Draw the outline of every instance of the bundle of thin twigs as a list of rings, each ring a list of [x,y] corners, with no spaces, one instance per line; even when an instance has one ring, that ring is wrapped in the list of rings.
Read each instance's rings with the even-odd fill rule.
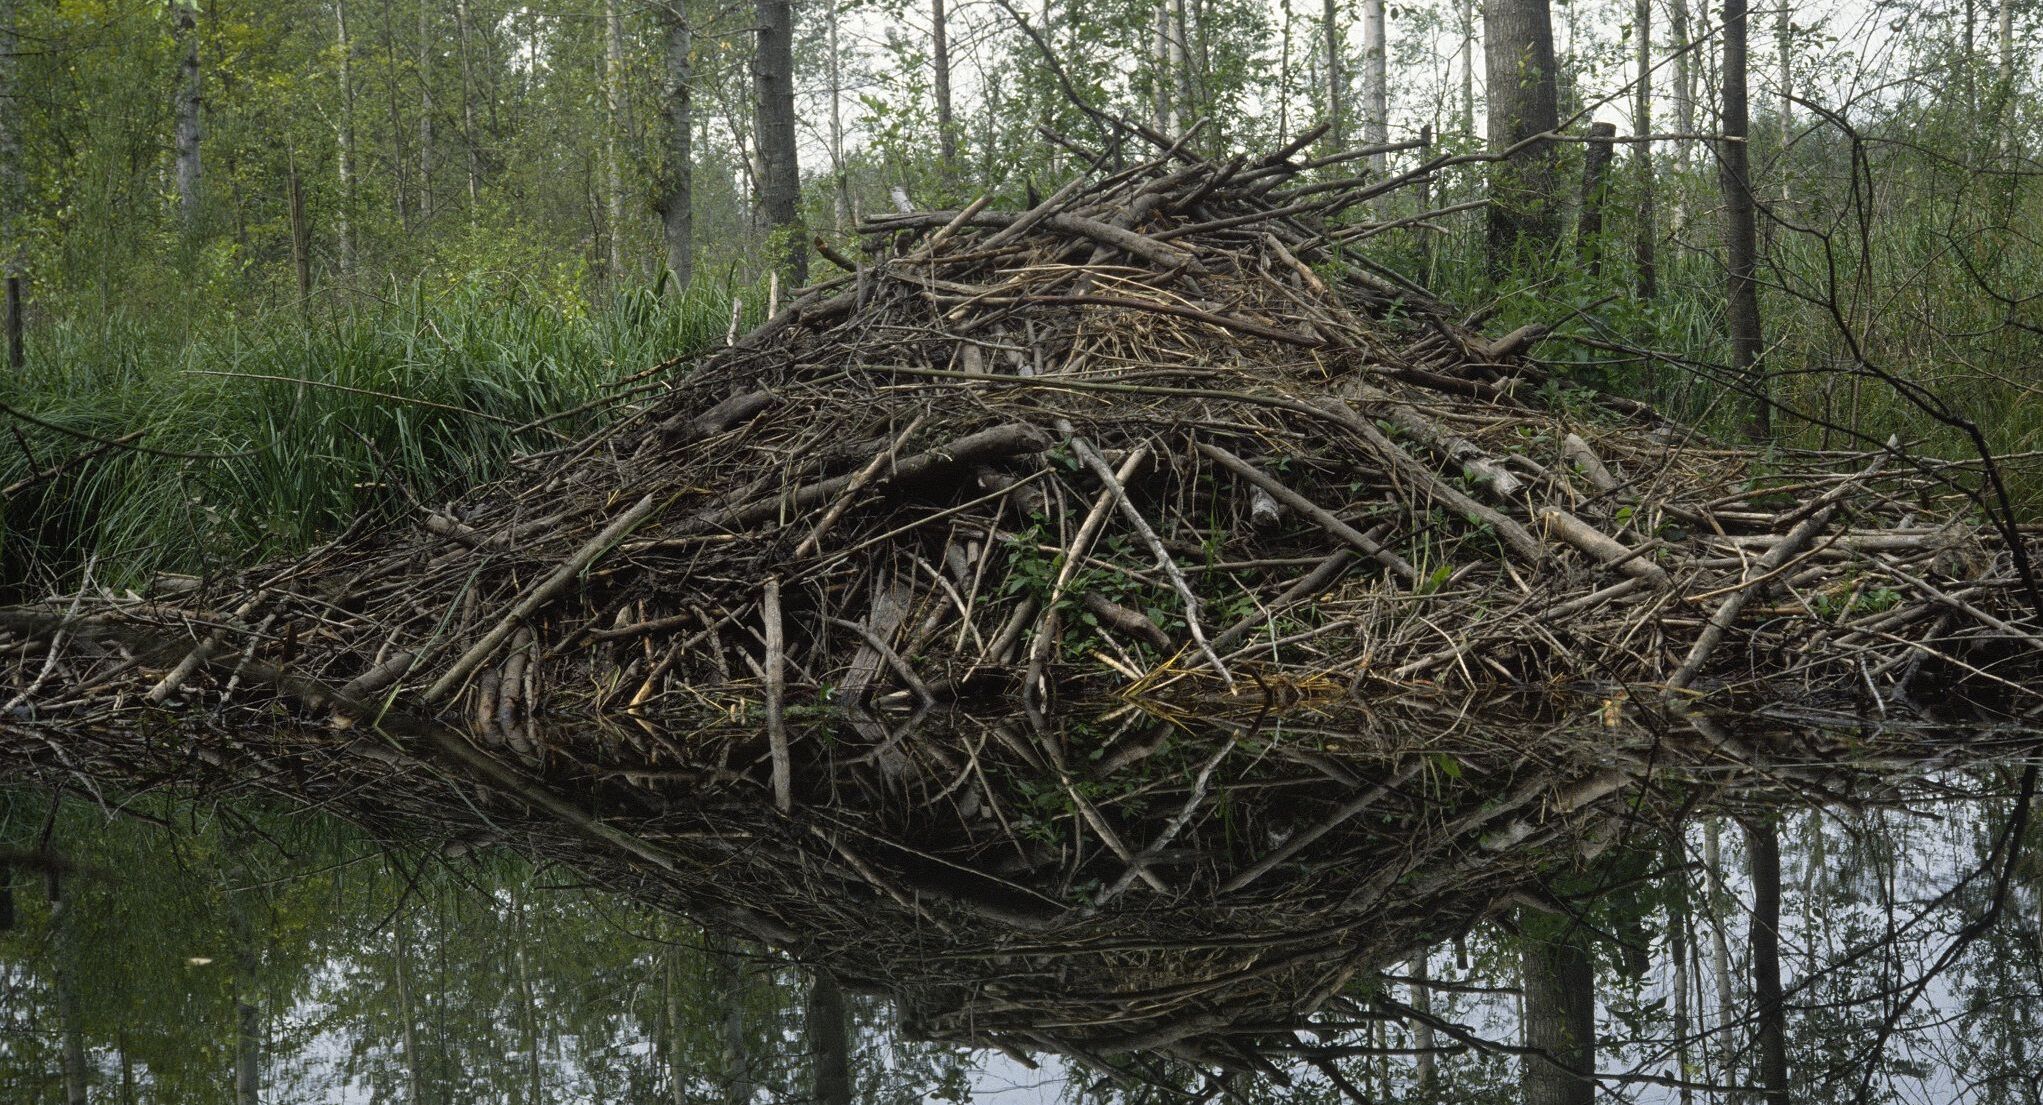
[[[1637,404],[1567,390],[1524,355],[1536,331],[1483,339],[1410,282],[1335,252],[1372,229],[1328,222],[1378,186],[1306,182],[1286,155],[1212,163],[1177,152],[1121,172],[1085,175],[1026,212],[920,212],[870,220],[866,255],[725,350],[666,372],[666,390],[597,433],[422,519],[227,578],[185,581],[148,597],[89,591],[0,616],[6,668],[0,751],[20,768],[131,781],[209,772],[316,799],[389,831],[503,839],[651,899],[804,951],[859,982],[887,983],[934,1033],[1085,1052],[1149,1045],[1224,1060],[1329,1000],[1353,973],[1510,900],[1586,831],[1565,813],[1608,805],[1643,773],[1598,766],[1576,725],[1550,748],[1449,749],[1484,785],[1440,788],[1436,752],[1363,737],[1278,740],[1268,722],[1307,704],[1371,702],[1420,690],[1702,694],[1899,713],[1934,687],[2033,711],[2043,641],[2005,544],[1968,516],[1950,467],[1887,451],[1771,455],[1710,444]],[[1108,694],[1266,718],[1225,731],[1156,723],[1078,740],[1040,716],[1062,698]],[[888,714],[949,704],[1021,708],[1039,724],[915,726]],[[1506,832],[1497,807],[1545,811]]]

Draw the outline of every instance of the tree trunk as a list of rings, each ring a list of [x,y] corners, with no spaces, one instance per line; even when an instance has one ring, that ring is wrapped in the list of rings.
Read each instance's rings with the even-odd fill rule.
[[[1640,300],[1651,300],[1657,297],[1657,217],[1655,172],[1652,143],[1640,140],[1633,146],[1633,155],[1638,174],[1640,195],[1635,240],[1636,289]],[[1652,132],[1652,0],[1636,0],[1634,9],[1636,42],[1637,84],[1634,96],[1633,133],[1642,137]]]
[[[1364,145],[1379,146],[1388,143],[1388,94],[1386,0],[1362,0],[1362,92],[1364,111],[1362,141]],[[1369,159],[1370,168],[1381,175],[1386,168],[1386,155],[1378,152]]]
[[[1616,125],[1609,122],[1597,122],[1590,125],[1585,151],[1580,213],[1577,229],[1576,251],[1593,280],[1601,275],[1601,242],[1610,168],[1615,152]]]
[[[678,1],[658,8],[665,23],[666,54],[663,96],[665,128],[663,155],[656,208],[662,219],[666,255],[665,264],[673,294],[684,295],[692,277],[692,141],[693,135],[692,28]]]
[[[309,297],[311,288],[310,241],[302,180],[295,164],[294,149],[288,161],[286,180],[286,209],[295,281],[301,303]]]
[[[1785,1013],[1780,963],[1780,918],[1781,872],[1777,830],[1773,824],[1749,823],[1746,828],[1754,893],[1754,908],[1749,931],[1753,968],[1754,994],[1757,1005],[1757,1044],[1760,1082],[1768,1105],[1789,1105]]]
[[[176,166],[175,176],[181,219],[187,230],[195,229],[200,212],[202,179],[201,152],[201,76],[195,4],[181,4],[174,8],[173,33],[180,49],[179,73],[174,101]]]
[[[1173,98],[1170,89],[1170,22],[1171,0],[1156,0],[1152,45],[1153,88],[1152,95],[1153,122],[1155,129],[1166,135],[1174,133],[1175,127],[1171,120]]]
[[[818,970],[810,987],[805,1007],[805,1028],[811,1064],[812,1101],[817,1105],[850,1105],[853,1096],[849,1058],[849,1027],[845,1000],[837,982],[826,972]]]
[[[393,210],[401,226],[408,232],[411,228],[412,212],[406,198],[409,188],[406,153],[403,149],[404,131],[401,114],[397,75],[398,68],[390,0],[381,0],[381,37],[385,48],[384,69],[390,149],[389,165],[391,173]]]
[[[1550,936],[1528,936],[1522,953],[1523,1017],[1525,1045],[1546,1054],[1526,1056],[1521,1069],[1522,1096],[1527,1105],[1593,1105],[1595,1088],[1594,971],[1583,933],[1564,919],[1540,918],[1529,928],[1554,930]]]
[[[21,106],[26,102],[16,86],[16,58],[19,52],[16,0],[0,0],[0,283],[4,283],[5,338],[7,367],[17,373],[25,367],[22,285],[26,265],[23,222],[26,192],[21,150]]]
[[[1293,11],[1290,0],[1280,0],[1280,52],[1278,74],[1278,126],[1277,141],[1280,146],[1288,143],[1290,138],[1289,125],[1291,79]]]
[[[77,968],[78,940],[70,902],[61,875],[52,869],[45,878],[49,907],[49,924],[54,936],[55,952],[52,971],[61,1041],[62,1079],[65,1105],[86,1105],[90,1075],[84,1044],[83,1020],[78,991]]]
[[[1556,66],[1548,0],[1484,0],[1484,24],[1490,148],[1499,152],[1558,128]],[[1546,257],[1560,240],[1561,220],[1558,151],[1554,142],[1544,140],[1532,143],[1491,168],[1488,220],[1489,266],[1493,275],[1502,275],[1521,251]]]
[[[346,0],[334,0],[336,23],[336,44],[342,101],[338,125],[340,202],[336,220],[338,267],[344,278],[353,276],[356,256],[352,217],[355,201],[356,142],[353,121],[355,97],[354,93],[351,42],[347,19]]]
[[[845,159],[842,95],[843,89],[839,40],[840,26],[840,12],[838,0],[829,0],[826,9],[828,65],[828,77],[830,85],[830,131],[829,136],[833,185],[833,224],[836,232],[840,237],[848,233],[853,216],[848,169]],[[945,67],[946,85],[940,101],[946,113],[949,106],[946,57]],[[946,175],[953,171],[947,162]]]
[[[1673,99],[1677,132],[1684,135],[1694,133],[1696,127],[1695,108],[1696,101],[1694,61],[1690,33],[1688,0],[1669,0],[1671,41],[1670,48],[1674,57],[1674,80]],[[1678,181],[1684,181],[1691,166],[1691,144],[1688,138],[1680,138],[1674,142],[1674,162]],[[1682,207],[1677,199],[1674,216],[1677,233],[1680,227]]]
[[[479,198],[481,170],[474,106],[475,93],[471,41],[471,14],[468,0],[456,0],[457,31],[462,90],[463,143],[465,154],[467,192],[472,212]]]
[[[5,316],[7,363],[10,370],[17,373],[25,369],[25,328],[24,279],[16,273],[8,272],[5,278]]]
[[[1475,84],[1473,75],[1476,34],[1476,0],[1458,0],[1462,40],[1461,49],[1460,130],[1464,138],[1474,138],[1476,131]]]
[[[757,45],[754,63],[756,102],[756,139],[761,159],[763,212],[769,229],[778,235],[781,243],[771,267],[782,272],[791,287],[807,283],[807,245],[799,213],[800,183],[795,133],[792,42],[793,22],[792,0],[757,0]]]
[[[604,86],[606,116],[605,145],[605,197],[607,229],[607,277],[614,284],[624,278],[623,228],[626,214],[620,135],[623,128],[623,100],[624,96],[622,16],[618,0],[604,0],[605,29]]]
[[[1326,99],[1324,120],[1329,124],[1328,140],[1333,148],[1340,149],[1345,145],[1342,103],[1342,74],[1338,4],[1337,0],[1324,0],[1323,33],[1324,58],[1323,63]]]
[[[432,94],[431,46],[435,39],[431,19],[433,4],[428,0],[418,0],[418,34],[416,76],[420,88],[419,143],[419,180],[417,210],[422,221],[430,221],[434,210],[433,183],[434,164],[433,153],[434,131],[433,127],[434,105]]]
[[[1775,11],[1775,32],[1778,68],[1778,132],[1779,148],[1777,154],[1780,194],[1783,201],[1790,199],[1792,182],[1789,170],[1789,152],[1793,137],[1793,26],[1791,17],[1792,5],[1784,2],[1778,5]]]
[[[1170,8],[1168,84],[1172,101],[1171,126],[1166,134],[1175,139],[1195,121],[1190,91],[1187,25],[1184,0],[1171,0]]]
[[[1727,312],[1732,347],[1731,368],[1743,381],[1748,393],[1744,422],[1746,435],[1756,441],[1766,440],[1771,434],[1771,407],[1762,356],[1763,347],[1758,299],[1756,202],[1752,191],[1748,143],[1749,117],[1747,82],[1748,0],[1725,0],[1723,33],[1722,126],[1724,138],[1720,145],[1720,175],[1725,205]]]
[[[946,184],[955,180],[957,169],[957,138],[951,98],[951,73],[945,0],[932,0],[933,76],[938,133],[940,165]]]

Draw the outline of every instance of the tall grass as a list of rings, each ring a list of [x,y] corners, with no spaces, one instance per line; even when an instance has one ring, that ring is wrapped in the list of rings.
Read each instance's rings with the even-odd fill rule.
[[[612,393],[619,381],[668,358],[689,355],[722,341],[730,322],[731,297],[719,288],[696,288],[678,302],[635,290],[594,309],[556,305],[520,286],[471,286],[434,298],[415,285],[387,301],[343,309],[318,319],[272,314],[244,324],[188,330],[179,321],[119,315],[66,319],[38,330],[26,373],[0,380],[0,402],[36,421],[13,418],[0,446],[0,488],[56,466],[63,470],[8,497],[0,523],[0,585],[15,591],[44,588],[97,559],[96,580],[126,586],[160,571],[203,573],[304,547],[359,521],[387,520],[419,503],[433,504],[498,473],[513,454],[553,445],[604,416],[600,411],[532,426]],[[130,436],[134,444],[78,461],[100,441]]]

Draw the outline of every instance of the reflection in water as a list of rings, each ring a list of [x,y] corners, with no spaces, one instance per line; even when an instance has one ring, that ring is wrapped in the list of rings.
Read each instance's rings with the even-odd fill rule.
[[[1767,898],[1766,845],[1777,847],[1784,1053],[1796,1100],[2036,1101],[2034,1044],[2043,974],[2043,833],[2017,821],[2023,769],[2006,757],[2034,735],[1877,727],[1740,727],[1621,708],[1483,710],[1403,703],[1370,716],[1186,719],[1133,709],[1059,724],[861,718],[834,738],[833,768],[886,800],[846,804],[792,833],[755,818],[766,766],[733,753],[726,773],[693,782],[701,807],[647,826],[702,867],[689,882],[600,867],[601,890],[561,866],[536,870],[469,837],[392,852],[320,815],[152,798],[121,810],[12,791],[0,835],[10,870],[0,1088],[7,1101],[66,1101],[67,1082],[99,1101],[697,1101],[810,1096],[811,976],[762,944],[711,938],[644,905],[708,886],[711,916],[782,928],[852,989],[854,1087],[861,1102],[985,1092],[984,1053],[904,1042],[904,1031],[1075,1053],[1125,1083],[1215,1090],[1200,1070],[1230,1067],[1229,1095],[1475,1101],[1521,1099],[1521,1080],[1572,1082],[1589,1014],[1606,1091],[1645,1100],[1731,1099],[1765,1079],[1766,974],[1753,909]],[[691,735],[744,747],[738,732]]]

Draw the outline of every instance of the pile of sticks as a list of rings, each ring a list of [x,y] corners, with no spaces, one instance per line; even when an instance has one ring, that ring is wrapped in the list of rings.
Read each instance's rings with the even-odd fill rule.
[[[1382,227],[1340,219],[1385,186],[1310,177],[1292,153],[1209,162],[1176,150],[1118,173],[1088,172],[1025,212],[968,208],[874,218],[862,256],[715,355],[665,368],[664,390],[595,433],[420,519],[220,579],[168,580],[148,597],[91,589],[0,614],[0,752],[10,769],[89,781],[232,780],[326,804],[396,837],[503,841],[669,907],[797,950],[854,981],[887,986],[936,1034],[1082,1052],[1168,1045],[1216,1061],[1258,1053],[1361,972],[1504,903],[1595,834],[1588,818],[1644,778],[1597,768],[1578,717],[1544,755],[1500,736],[1444,789],[1442,749],[1383,738],[1350,720],[1293,741],[1274,720],[1388,701],[1498,693],[1815,704],[1877,716],[1965,698],[2018,714],[2038,710],[2043,639],[2011,545],[1968,514],[1964,467],[1884,451],[1766,454],[1712,443],[1639,405],[1566,387],[1527,356],[1537,330],[1484,338],[1409,281],[1346,251]],[[1145,704],[1105,733],[1072,734],[1057,708],[1104,697]],[[1495,801],[1548,813],[1495,837]],[[1075,942],[1089,950],[1078,967],[1027,947]],[[992,962],[1026,983],[981,986]],[[924,724],[936,709],[996,720]]]

